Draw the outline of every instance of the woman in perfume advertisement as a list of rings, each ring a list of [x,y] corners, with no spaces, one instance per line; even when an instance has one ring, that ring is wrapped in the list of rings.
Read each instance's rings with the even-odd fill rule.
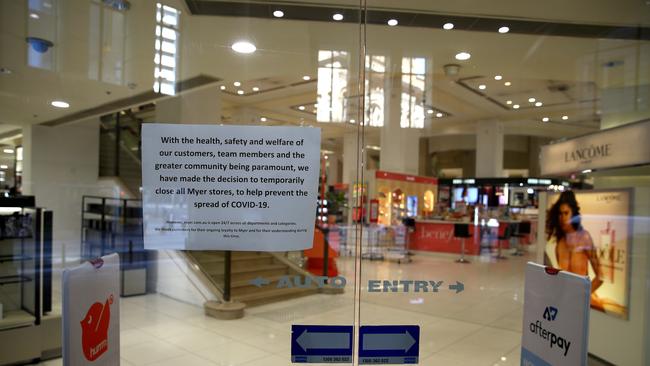
[[[627,243],[619,241],[617,250],[615,232],[611,227],[612,222],[627,221],[617,212],[590,212],[597,209],[601,210],[613,202],[601,202],[602,197],[611,197],[611,193],[603,193],[593,192],[576,194],[572,191],[564,191],[556,198],[552,194],[549,199],[550,207],[547,214],[546,227],[547,243],[545,253],[545,264],[563,270],[590,277],[591,281],[591,307],[598,310],[623,316],[627,314],[626,295],[620,296],[621,286],[626,286],[627,279],[625,254]],[[585,212],[577,197],[582,197],[590,210]],[[613,201],[615,211],[620,208]],[[596,235],[596,244],[592,235]],[[625,192],[616,192],[617,195]]]

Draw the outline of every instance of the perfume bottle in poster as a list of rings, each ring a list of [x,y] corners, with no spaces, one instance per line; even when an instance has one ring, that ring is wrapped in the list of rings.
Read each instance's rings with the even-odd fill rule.
[[[614,283],[615,262],[614,257],[615,249],[615,230],[611,229],[611,222],[608,221],[606,229],[600,231],[600,242],[599,244],[598,253],[600,264],[601,279],[606,283]]]

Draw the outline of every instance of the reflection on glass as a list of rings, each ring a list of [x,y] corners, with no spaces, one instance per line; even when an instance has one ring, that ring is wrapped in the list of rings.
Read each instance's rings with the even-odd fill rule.
[[[158,3],[156,12],[155,49],[154,61],[155,65],[154,74],[154,91],[168,95],[174,95],[177,72],[177,66],[178,56],[177,56],[179,37],[179,25],[180,11],[174,8]]]
[[[424,58],[412,58],[406,57],[402,59],[402,88],[400,126],[403,128],[424,128],[425,110],[424,104],[425,102],[425,83],[426,61]]]
[[[366,114],[365,123],[370,126],[377,127],[382,127],[384,124],[384,108],[385,98],[384,94],[386,78],[385,76],[386,68],[386,56],[374,56],[370,55],[366,57],[366,76],[365,83],[366,97],[365,95]]]
[[[119,85],[123,83],[125,46],[125,28],[126,14],[119,10],[106,6],[95,0],[90,4],[89,29],[89,66],[88,77],[94,80],[98,80]]]
[[[317,91],[318,95],[317,108],[317,122],[342,122],[346,121],[347,105],[347,94],[350,57],[348,52],[320,50],[318,56],[319,62]]]

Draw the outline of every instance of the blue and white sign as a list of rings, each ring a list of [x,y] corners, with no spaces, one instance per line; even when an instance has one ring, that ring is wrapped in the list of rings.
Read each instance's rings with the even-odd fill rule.
[[[567,272],[550,269],[536,263],[528,263],[526,271],[521,361],[521,366],[587,366],[587,354],[590,293],[591,285],[588,277]]]
[[[352,363],[353,326],[330,326],[308,325],[292,325],[291,347],[292,363]]]
[[[419,326],[405,325],[397,326],[361,326],[359,340],[359,364],[417,364],[419,357],[419,340],[420,330]]]

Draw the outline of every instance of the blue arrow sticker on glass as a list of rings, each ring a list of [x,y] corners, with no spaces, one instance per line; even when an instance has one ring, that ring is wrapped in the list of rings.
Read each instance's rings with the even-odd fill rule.
[[[360,326],[359,354],[359,364],[417,364],[419,356],[419,340],[420,330],[419,326]]]
[[[291,349],[292,359],[292,363],[352,363],[353,326],[329,326],[307,325],[292,325]]]

